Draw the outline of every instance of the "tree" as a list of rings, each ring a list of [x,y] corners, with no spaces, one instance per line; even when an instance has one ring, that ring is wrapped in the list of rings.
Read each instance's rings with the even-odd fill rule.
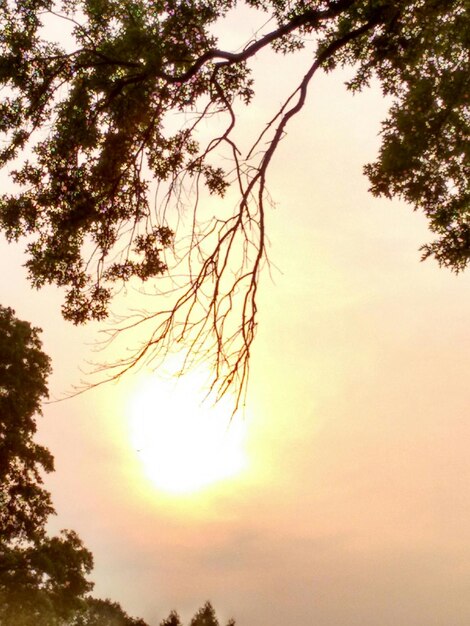
[[[190,622],[190,626],[220,626],[218,621],[214,610],[210,602],[207,602],[195,615]]]
[[[67,626],[149,626],[142,620],[129,617],[118,603],[113,602],[109,600],[102,600],[89,597],[84,600],[81,610],[76,613],[74,617]]]
[[[250,351],[256,328],[258,280],[266,259],[265,205],[268,167],[291,118],[303,108],[310,82],[316,73],[350,65],[355,70],[347,89],[363,90],[374,77],[393,102],[382,128],[382,145],[376,162],[365,166],[373,195],[400,196],[426,215],[437,239],[422,246],[423,258],[432,257],[457,272],[465,269],[470,257],[469,193],[469,9],[466,0],[244,0],[251,12],[267,12],[266,26],[237,53],[224,48],[214,34],[214,26],[241,3],[227,0],[0,0],[2,32],[0,40],[0,81],[7,89],[0,113],[0,129],[5,139],[0,164],[22,161],[11,174],[18,192],[4,195],[0,203],[0,226],[11,241],[27,235],[28,271],[35,288],[51,281],[67,289],[63,315],[76,323],[106,317],[113,292],[126,281],[160,279],[161,309],[132,318],[126,326],[150,328],[144,345],[115,365],[109,376],[115,377],[143,360],[153,360],[175,346],[186,345],[188,359],[206,357],[213,359],[215,385],[222,394],[234,383],[239,403],[247,380]],[[302,80],[245,152],[237,141],[237,121],[254,94],[251,66],[254,56],[269,47],[285,55],[308,47],[314,56]],[[238,191],[238,203],[232,214],[224,208],[212,218],[202,205],[210,194],[223,197],[229,187]],[[70,26],[70,44],[65,47],[49,36],[51,17]],[[192,209],[189,231],[177,231],[178,217],[187,197]],[[214,133],[206,140],[200,130],[207,119]],[[151,192],[158,192],[158,201],[151,202]]]
[[[219,626],[219,622],[216,616],[216,614],[210,602],[206,602],[204,606],[195,614],[191,621],[189,626]],[[161,622],[160,626],[182,626],[182,624],[179,615],[173,610],[168,617]],[[235,621],[231,619],[227,622],[227,626],[235,626]]]
[[[171,612],[167,618],[163,620],[160,624],[160,626],[182,626],[182,624],[179,616],[177,612],[175,611],[171,611]]]
[[[219,626],[219,622],[216,616],[215,611],[212,606],[210,602],[206,602],[206,603],[195,615],[190,622],[190,626]],[[236,624],[232,619],[228,621],[227,626],[233,626]]]
[[[15,318],[13,309],[0,307],[0,511],[0,535],[2,541],[23,540],[30,541],[43,533],[46,520],[53,511],[50,495],[42,485],[42,471],[53,471],[53,457],[47,449],[34,442],[33,437],[36,431],[36,416],[41,413],[41,402],[48,394],[46,381],[50,370],[50,359],[42,352],[38,329]]]
[[[84,596],[93,586],[85,577],[92,570],[93,561],[91,553],[84,547],[77,534],[72,531],[62,531],[60,536],[50,537],[46,536],[36,537],[34,541],[20,544],[0,542],[1,565],[0,570],[0,625],[5,626],[61,626],[81,608]]]
[[[36,418],[41,412],[41,401],[48,396],[47,377],[50,371],[50,359],[43,353],[38,329],[16,318],[13,310],[0,306],[0,570],[0,626],[58,626],[79,607],[84,596],[93,586],[86,578],[91,570],[93,562],[92,555],[83,545],[77,534],[72,531],[64,531],[58,536],[48,537],[45,527],[48,518],[54,511],[49,494],[43,485],[42,472],[53,471],[53,457],[46,448],[35,443],[33,439],[37,427]]]

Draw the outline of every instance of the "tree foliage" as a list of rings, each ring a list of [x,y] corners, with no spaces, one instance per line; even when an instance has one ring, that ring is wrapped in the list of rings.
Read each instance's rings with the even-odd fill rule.
[[[50,359],[43,353],[38,329],[16,318],[13,310],[0,306],[0,622],[2,626],[58,626],[79,607],[83,597],[93,587],[86,577],[91,570],[93,562],[92,555],[83,545],[77,534],[72,531],[64,531],[58,536],[48,536],[45,526],[48,518],[54,511],[49,494],[43,485],[42,472],[53,470],[53,457],[46,448],[35,443],[33,438],[37,428],[36,419],[41,412],[41,401],[48,396],[47,377],[50,371]]]
[[[36,538],[33,542],[18,544],[0,542],[0,553],[2,557],[0,568],[0,625],[5,626],[61,626],[81,608],[84,596],[93,586],[85,577],[91,570],[93,562],[92,555],[83,545],[77,534],[72,531],[63,531],[60,536]]]
[[[190,626],[219,626],[219,622],[216,616],[215,611],[210,602],[206,602],[206,603],[195,615],[190,622]],[[227,622],[227,626],[234,626],[235,624],[234,620],[230,620]]]
[[[210,602],[206,602],[196,613],[191,620],[189,626],[220,626],[214,608]],[[160,623],[160,626],[183,626],[179,616],[177,612],[172,611],[169,616]],[[227,626],[235,626],[235,621],[231,619],[227,622]]]
[[[0,536],[3,541],[20,540],[31,540],[43,533],[45,521],[53,511],[49,493],[42,487],[42,471],[50,472],[53,468],[53,458],[48,450],[33,440],[36,429],[36,416],[41,413],[41,402],[48,395],[46,382],[50,369],[50,361],[41,348],[38,329],[25,322],[16,319],[12,310],[0,306]]]
[[[242,3],[229,0],[0,0],[0,82],[6,89],[0,112],[0,131],[5,135],[0,164],[16,163],[12,176],[18,191],[4,195],[0,203],[0,225],[10,240],[27,237],[28,271],[35,287],[51,282],[67,288],[63,314],[76,323],[106,317],[113,292],[131,278],[145,281],[159,277],[168,292],[167,274],[173,281],[170,295],[156,311],[140,316],[132,325],[150,325],[145,345],[120,363],[118,373],[146,358],[153,358],[175,344],[185,344],[191,354],[212,356],[221,394],[234,382],[240,391],[244,386],[256,324],[258,279],[266,259],[265,203],[267,169],[291,118],[304,106],[310,81],[318,71],[351,65],[355,72],[347,86],[354,91],[364,89],[374,77],[393,102],[382,128],[382,146],[375,162],[364,167],[374,195],[402,197],[426,215],[436,238],[422,247],[423,254],[456,271],[464,270],[470,257],[469,194],[469,9],[466,0],[244,0],[250,11],[267,13],[266,26],[236,52],[226,49],[214,34],[216,25]],[[308,47],[313,59],[302,80],[244,152],[237,142],[237,122],[256,91],[251,75],[253,58],[268,47],[287,55]],[[230,187],[239,193],[233,213],[220,199],[221,210],[210,220],[199,205],[202,192],[222,197]],[[192,190],[192,228],[182,253],[177,229],[178,215],[188,190]],[[51,20],[60,18],[71,34],[65,44],[54,38]],[[200,128],[218,116],[212,135],[206,140]],[[152,180],[159,186],[159,201],[152,201]]]
[[[67,626],[148,626],[143,620],[130,617],[122,608],[118,603],[107,600],[103,600],[89,597],[84,600],[80,609],[68,623]]]

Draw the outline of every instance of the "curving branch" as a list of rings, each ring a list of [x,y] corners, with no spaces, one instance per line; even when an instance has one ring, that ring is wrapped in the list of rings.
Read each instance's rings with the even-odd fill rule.
[[[203,260],[200,269],[188,279],[170,309],[147,314],[143,313],[134,321],[110,332],[109,336],[111,341],[124,331],[152,324],[153,330],[140,348],[112,366],[106,364],[101,370],[112,374],[101,382],[115,380],[144,362],[149,364],[164,356],[176,345],[186,345],[187,355],[182,370],[208,357],[212,360],[214,374],[209,393],[217,387],[217,397],[222,397],[230,388],[235,388],[234,413],[244,402],[248,381],[251,350],[257,327],[257,294],[260,271],[267,260],[265,222],[266,182],[269,165],[285,132],[289,120],[301,110],[305,103],[309,84],[316,72],[341,48],[373,28],[380,21],[376,17],[330,44],[318,55],[296,89],[286,100],[264,133],[278,121],[271,138],[257,165],[240,160],[240,150],[230,136],[236,124],[236,114],[217,82],[218,65],[214,68],[212,81],[229,115],[229,123],[224,133],[210,142],[201,158],[205,157],[223,142],[231,148],[235,179],[241,194],[237,212],[226,220],[215,219],[200,240],[194,239],[195,223],[192,229],[193,237],[187,253],[189,263],[196,254]],[[236,243],[238,237],[243,241],[243,259],[233,262],[232,258],[240,253]],[[217,241],[209,252],[203,251],[203,244],[215,235]],[[251,156],[259,142],[258,138],[247,154]],[[198,119],[196,125],[207,116],[205,110]],[[236,304],[241,290],[242,304]],[[233,314],[237,317],[238,323],[231,322]]]
[[[67,289],[63,316],[76,324],[108,317],[112,296],[130,280],[159,287],[156,311],[135,313],[107,333],[109,341],[132,329],[143,336],[142,344],[118,361],[101,369],[103,383],[141,365],[154,363],[179,347],[187,352],[183,368],[207,358],[213,367],[212,390],[219,396],[233,389],[235,410],[243,404],[257,319],[257,297],[260,272],[270,263],[265,252],[268,168],[290,121],[305,105],[309,84],[318,70],[329,71],[342,64],[356,68],[349,89],[364,89],[374,75],[393,102],[382,130],[383,143],[376,163],[366,166],[374,195],[400,196],[425,213],[439,239],[422,250],[459,272],[470,260],[468,208],[468,172],[464,137],[468,137],[468,13],[462,0],[430,3],[416,0],[289,0],[244,0],[249,7],[266,10],[278,26],[252,39],[238,52],[225,51],[212,33],[212,25],[236,5],[235,0],[172,0],[150,3],[145,0],[104,0],[100,6],[84,0],[57,2],[6,0],[0,8],[0,87],[5,87],[0,105],[0,166],[21,163],[11,174],[19,192],[0,196],[0,228],[11,241],[27,236],[28,272],[35,288],[51,282]],[[255,93],[249,62],[268,47],[287,54],[310,45],[313,57],[307,73],[244,152],[236,138],[239,103],[248,104]],[[70,52],[44,36],[41,21],[51,14],[64,18],[73,29],[75,50]],[[208,194],[224,199],[229,188],[238,194],[235,208],[208,219],[203,206]],[[181,213],[189,207],[191,212],[188,228],[181,227]],[[208,125],[213,133],[202,143]]]

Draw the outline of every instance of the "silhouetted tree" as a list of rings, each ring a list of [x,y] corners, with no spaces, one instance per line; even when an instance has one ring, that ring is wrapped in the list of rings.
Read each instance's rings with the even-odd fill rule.
[[[33,439],[37,427],[36,418],[41,412],[41,401],[48,396],[47,377],[50,371],[50,359],[43,353],[38,329],[16,318],[13,310],[0,306],[0,625],[5,626],[51,626],[62,623],[80,604],[80,600],[93,586],[85,577],[91,570],[93,562],[91,554],[73,531],[64,531],[57,537],[48,537],[45,527],[48,516],[54,513],[49,493],[43,488],[41,472],[53,470],[53,457],[46,448],[35,443]]]
[[[173,611],[169,614],[168,618],[164,619],[160,624],[160,626],[183,626],[179,616],[177,612]]]
[[[91,553],[85,548],[77,535],[72,531],[63,531],[60,536],[52,537],[45,536],[37,537],[34,541],[20,544],[1,542],[0,547],[1,562],[0,567],[0,625],[5,626],[60,626],[81,607],[83,597],[93,586],[85,577],[91,571],[93,562]]]
[[[189,626],[220,626],[218,621],[214,610],[210,602],[207,602],[196,614],[192,619]]]
[[[148,324],[147,343],[116,366],[116,376],[144,358],[153,359],[175,345],[185,344],[190,355],[211,356],[221,394],[233,383],[243,390],[256,323],[258,278],[266,259],[265,203],[267,169],[291,118],[303,108],[310,81],[319,70],[330,71],[341,65],[355,68],[347,88],[361,91],[375,78],[392,103],[382,129],[382,145],[376,162],[365,167],[374,195],[402,197],[426,215],[436,240],[423,246],[423,254],[456,271],[464,270],[470,257],[469,194],[469,4],[464,0],[245,0],[246,8],[267,13],[266,25],[234,53],[217,40],[213,27],[238,6],[235,0],[0,0],[0,83],[6,87],[0,111],[0,132],[4,133],[1,166],[27,154],[12,176],[18,190],[0,201],[0,225],[10,240],[28,236],[28,270],[34,287],[51,282],[67,288],[63,315],[76,323],[105,317],[114,288],[134,277],[143,281],[169,274],[173,284],[163,280],[160,290],[171,293],[158,309],[129,322],[132,326]],[[286,55],[307,47],[311,52],[310,65],[296,88],[244,151],[237,137],[237,120],[255,92],[249,63],[267,47]],[[238,192],[238,204],[233,213],[225,206],[212,218],[199,207],[200,189],[222,197],[230,185]],[[195,194],[189,238],[176,233],[179,209],[191,188]],[[65,47],[53,38],[52,16],[71,31]],[[159,200],[151,203],[150,180],[159,183]],[[204,142],[199,131],[203,124],[214,132]],[[206,125],[217,113],[219,124]]]
[[[141,619],[137,619],[129,617],[118,603],[107,600],[103,600],[92,598],[86,598],[83,603],[81,608],[67,626],[149,626]]]
[[[49,493],[43,488],[41,472],[53,471],[53,457],[47,449],[33,441],[36,430],[36,416],[41,414],[41,402],[48,396],[46,380],[50,370],[50,361],[41,348],[38,329],[25,322],[16,319],[11,309],[0,306],[0,536],[3,541],[20,540],[32,540],[38,535],[43,535],[45,521],[53,511]]]
[[[192,619],[189,626],[219,626],[219,622],[216,616],[215,610],[213,608],[210,602],[206,602],[206,603],[196,614]],[[232,626],[236,623],[232,620],[228,621],[227,626]]]
[[[219,622],[216,616],[216,614],[210,602],[206,602],[204,606],[195,614],[190,623],[190,626],[219,626]],[[160,623],[160,626],[183,626],[179,616],[177,612],[172,611],[168,617]],[[231,619],[227,622],[227,626],[235,626],[235,621]]]

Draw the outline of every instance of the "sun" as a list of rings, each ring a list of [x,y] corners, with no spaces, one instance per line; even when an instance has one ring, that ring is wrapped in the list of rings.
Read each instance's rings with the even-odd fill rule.
[[[155,376],[147,378],[140,384],[132,395],[129,408],[129,416],[131,443],[143,465],[145,473],[158,489],[174,494],[185,494],[197,491],[237,474],[246,467],[247,461],[244,446],[245,434],[244,421],[240,418],[231,419],[230,401],[223,399],[214,406],[209,400],[204,401],[203,388],[204,376],[191,373],[175,381],[159,381]]]

